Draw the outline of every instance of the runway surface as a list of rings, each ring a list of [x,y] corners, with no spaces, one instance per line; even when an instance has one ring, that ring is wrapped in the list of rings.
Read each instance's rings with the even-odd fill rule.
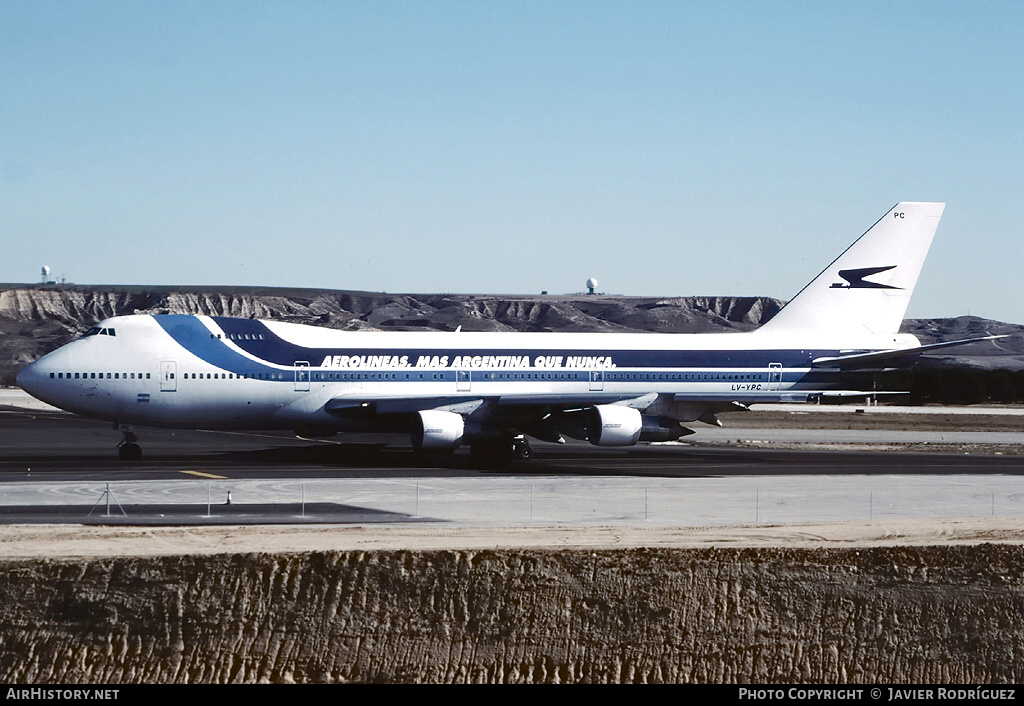
[[[577,442],[561,446],[537,443],[535,460],[500,471],[474,470],[464,449],[420,466],[404,438],[354,434],[321,441],[297,439],[289,435],[139,429],[145,456],[143,463],[124,464],[116,460],[114,446],[121,436],[108,425],[62,414],[9,410],[0,413],[0,523],[47,522],[124,524],[395,523],[440,523],[457,526],[693,526],[968,516],[1024,515],[1024,456],[781,450],[656,444],[611,450]],[[759,429],[750,431],[763,439],[781,432]],[[734,437],[738,430],[710,430]]]

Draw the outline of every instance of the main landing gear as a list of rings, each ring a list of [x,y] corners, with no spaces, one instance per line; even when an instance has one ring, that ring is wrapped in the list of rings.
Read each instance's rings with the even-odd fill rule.
[[[526,438],[522,436],[512,439],[512,458],[516,460],[528,461],[534,456],[534,451]]]
[[[130,425],[121,425],[117,427],[123,434],[123,438],[117,445],[120,460],[125,461],[139,461],[142,457],[142,450],[138,443],[138,438]]]
[[[491,440],[474,443],[470,445],[470,455],[474,462],[488,468],[503,468],[513,461],[526,461],[533,457],[534,451],[528,440],[523,436],[518,436],[509,439]]]

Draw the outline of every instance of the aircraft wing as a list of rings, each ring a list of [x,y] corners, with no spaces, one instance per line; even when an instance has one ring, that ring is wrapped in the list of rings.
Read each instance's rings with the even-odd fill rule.
[[[451,407],[484,402],[480,396],[442,396],[420,397],[383,397],[379,398],[364,396],[358,397],[336,397],[328,401],[325,405],[325,411],[336,416],[342,416],[358,411],[385,414],[407,414],[425,410]]]
[[[331,398],[324,406],[328,413],[340,416],[360,411],[382,414],[409,414],[421,411],[441,409],[463,412],[471,411],[476,407],[488,402],[500,407],[550,406],[560,408],[582,407],[597,404],[608,404],[636,398],[636,394],[624,394],[597,392],[575,395],[553,394],[540,394],[505,396],[453,395],[445,396],[404,397],[376,397],[368,396]]]

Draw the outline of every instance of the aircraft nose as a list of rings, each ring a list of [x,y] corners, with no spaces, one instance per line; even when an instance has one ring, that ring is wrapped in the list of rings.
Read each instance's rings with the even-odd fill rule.
[[[23,390],[34,396],[39,392],[39,386],[41,378],[38,363],[35,362],[28,365],[19,372],[16,377],[16,384]]]

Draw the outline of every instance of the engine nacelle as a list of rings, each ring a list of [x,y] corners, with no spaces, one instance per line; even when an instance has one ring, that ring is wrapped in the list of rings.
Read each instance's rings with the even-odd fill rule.
[[[410,433],[414,448],[418,450],[454,450],[461,444],[465,430],[465,422],[463,417],[456,413],[433,410],[418,411],[413,417]]]
[[[694,433],[694,431],[683,426],[679,421],[666,417],[659,417],[644,415],[642,418],[643,424],[640,436],[640,441],[652,441],[656,442],[675,441],[681,437]]]
[[[628,446],[635,445],[639,439],[643,426],[643,418],[640,412],[633,408],[615,405],[598,405],[587,410],[586,423],[587,439],[591,444],[601,446]]]

